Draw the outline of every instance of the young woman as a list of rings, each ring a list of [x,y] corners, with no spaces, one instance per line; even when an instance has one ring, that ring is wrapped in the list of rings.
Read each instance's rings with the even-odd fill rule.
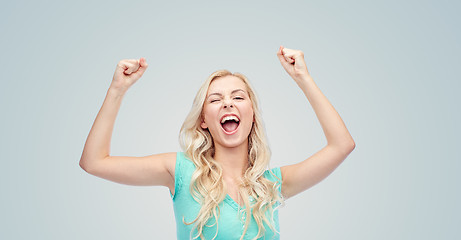
[[[268,170],[270,155],[256,97],[245,75],[222,70],[214,72],[202,85],[194,100],[193,106],[180,131],[180,141],[183,152],[164,153],[141,157],[109,156],[110,142],[114,123],[124,94],[143,74],[148,66],[144,58],[123,60],[118,63],[108,92],[87,139],[80,161],[80,166],[90,174],[119,183],[133,185],[168,186],[173,201],[178,239],[280,239],[277,208],[287,199],[313,186],[329,175],[351,152],[355,148],[355,144],[341,118],[317,86],[309,74],[302,51],[289,49],[280,46],[277,55],[283,67],[302,90],[315,111],[327,139],[327,145],[305,160],[295,164]]]

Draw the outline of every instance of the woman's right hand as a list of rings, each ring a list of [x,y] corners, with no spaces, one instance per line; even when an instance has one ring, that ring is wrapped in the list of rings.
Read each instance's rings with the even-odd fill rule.
[[[113,78],[110,88],[119,91],[123,92],[123,93],[127,91],[129,87],[133,85],[139,78],[141,78],[148,66],[146,62],[145,58],[141,57],[139,60],[135,59],[125,59],[120,61],[117,65]]]

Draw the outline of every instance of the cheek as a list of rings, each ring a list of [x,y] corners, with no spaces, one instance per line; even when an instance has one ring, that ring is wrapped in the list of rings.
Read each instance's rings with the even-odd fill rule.
[[[202,113],[202,122],[207,122],[205,123],[210,124],[214,121],[216,121],[216,107],[211,106],[207,106],[203,108]]]
[[[241,106],[240,111],[241,109],[241,112],[246,118],[247,119],[251,121],[251,123],[254,119],[254,112],[251,104],[248,104]]]

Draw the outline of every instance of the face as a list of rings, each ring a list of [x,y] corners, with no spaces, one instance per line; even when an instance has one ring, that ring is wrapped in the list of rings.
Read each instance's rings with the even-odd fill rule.
[[[237,147],[243,144],[248,144],[248,137],[254,121],[254,116],[252,104],[245,83],[240,78],[233,76],[225,76],[214,79],[211,83],[209,87],[203,108],[201,127],[209,130],[213,138],[215,145],[220,145],[224,147]]]

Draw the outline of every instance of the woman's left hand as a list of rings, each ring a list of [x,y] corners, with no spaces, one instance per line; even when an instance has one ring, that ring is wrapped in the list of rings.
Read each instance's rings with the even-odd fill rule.
[[[310,77],[306,64],[304,60],[304,54],[302,51],[285,48],[281,45],[277,54],[277,55],[282,65],[289,75],[296,81],[297,81],[306,77]]]

